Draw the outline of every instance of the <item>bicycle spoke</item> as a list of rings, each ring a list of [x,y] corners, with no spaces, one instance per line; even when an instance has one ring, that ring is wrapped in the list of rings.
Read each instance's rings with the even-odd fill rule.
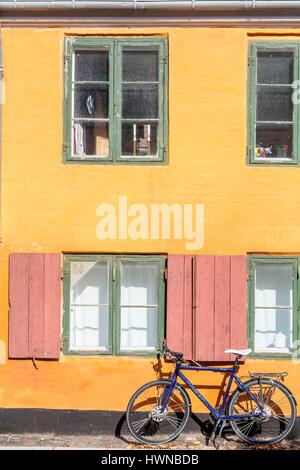
[[[256,420],[252,420],[254,421],[248,422],[242,426],[241,425],[240,429],[243,433],[247,433],[246,431],[248,430],[248,432],[251,428],[256,422]]]
[[[286,397],[282,397],[281,400],[280,400],[272,405],[268,404],[269,407],[274,409],[276,406],[278,409],[279,405],[280,404],[285,400],[288,402],[288,401]]]
[[[147,418],[143,420],[140,420],[141,422],[137,424],[137,423],[132,424],[132,426],[137,433],[139,433],[142,428],[143,428],[146,423],[150,421],[150,420],[151,419]]]
[[[166,419],[170,422],[176,424],[174,425],[179,425],[182,421],[182,419],[168,415],[167,415]]]
[[[284,423],[288,423],[290,418],[285,418],[281,416],[279,416],[273,415],[272,418]]]

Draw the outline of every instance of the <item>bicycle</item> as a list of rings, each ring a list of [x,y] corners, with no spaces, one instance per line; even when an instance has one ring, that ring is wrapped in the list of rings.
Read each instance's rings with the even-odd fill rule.
[[[173,361],[176,367],[170,379],[162,379],[153,381],[144,385],[137,390],[129,401],[126,413],[126,421],[130,432],[139,443],[158,445],[167,443],[177,438],[185,427],[191,412],[191,402],[189,396],[178,380],[179,377],[184,383],[208,409],[214,426],[212,434],[219,439],[225,426],[230,423],[235,434],[241,439],[250,444],[274,444],[284,439],[292,429],[296,418],[296,401],[290,390],[282,383],[278,379],[282,380],[288,373],[264,373],[250,374],[250,380],[242,381],[237,375],[239,361],[250,353],[251,349],[240,350],[230,349],[225,352],[236,356],[231,367],[202,366],[196,362],[183,359],[183,353],[172,351],[163,342],[162,352],[165,358]],[[212,406],[181,371],[208,371],[230,374],[222,403],[218,409]],[[232,382],[236,383],[237,387],[229,398]],[[277,380],[273,379],[276,375]]]

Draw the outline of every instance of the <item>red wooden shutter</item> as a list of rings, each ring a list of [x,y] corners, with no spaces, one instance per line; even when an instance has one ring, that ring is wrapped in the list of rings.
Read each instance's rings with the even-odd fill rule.
[[[192,358],[192,348],[193,344],[192,337],[192,255],[168,255],[168,262],[167,289],[167,343],[170,349],[180,352],[184,352],[185,357]]]
[[[167,342],[170,348],[179,351],[184,351],[185,357],[203,361],[226,361],[230,359],[229,355],[224,353],[225,348],[244,348],[248,345],[246,328],[247,308],[247,279],[246,256],[177,255],[169,255],[168,260],[167,308]]]
[[[214,256],[204,255],[202,256],[195,256],[194,263],[194,300],[194,336],[193,340],[194,346],[194,358],[214,358],[214,337],[215,333],[214,314],[214,290],[215,269]],[[198,286],[202,286],[201,290]]]
[[[58,359],[60,351],[60,321],[61,299],[61,275],[60,254],[22,253],[14,253],[10,255],[9,294],[10,309],[9,314],[9,358],[18,358]]]
[[[224,353],[225,348],[246,348],[248,344],[247,335],[247,277],[246,256],[195,256],[194,265],[194,339],[194,358],[203,361],[226,361],[231,359],[229,355]]]

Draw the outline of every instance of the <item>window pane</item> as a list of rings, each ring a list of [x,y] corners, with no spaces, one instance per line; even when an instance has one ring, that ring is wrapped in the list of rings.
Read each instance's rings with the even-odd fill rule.
[[[108,263],[104,262],[86,262],[71,262],[71,279],[70,302],[70,345],[71,349],[99,349],[106,350],[108,346],[108,310],[109,296]]]
[[[130,262],[122,261],[121,266],[121,305],[128,306],[137,305],[142,306],[153,305],[157,305],[158,301],[158,286],[159,264],[154,262],[153,263],[149,262],[145,263],[139,262]]]
[[[255,276],[255,307],[292,307],[293,303],[293,265],[262,265],[256,265]]]
[[[153,84],[149,85],[127,84],[129,85],[123,85],[122,104],[122,114],[123,118],[134,119],[141,119],[158,118],[158,86]]]
[[[255,309],[255,350],[258,351],[271,350],[269,351],[275,350],[279,352],[288,352],[292,345],[292,330],[293,318],[292,309]]]
[[[99,304],[108,304],[108,263],[104,262],[71,262],[71,303],[92,305]]]
[[[109,81],[109,56],[108,51],[98,51],[76,50],[75,53],[75,81]]]
[[[288,351],[292,344],[293,304],[293,264],[287,264],[281,265],[277,264],[257,264],[255,272],[255,350],[273,350]]]
[[[144,48],[142,49],[137,49],[123,50],[122,57],[122,81],[158,81],[158,51],[152,50],[148,50]]]
[[[108,118],[108,86],[104,85],[100,86],[94,85],[75,85],[74,98],[74,118]]]
[[[121,308],[121,331],[120,350],[143,350],[147,349],[154,350],[157,346],[157,308],[139,308],[135,307],[127,308]]]
[[[82,157],[85,156],[109,157],[109,152],[108,123],[104,122],[90,122],[78,121],[73,124],[73,155]]]
[[[281,51],[263,51],[257,53],[257,83],[269,84],[291,84],[293,81],[293,52]]]
[[[89,350],[108,350],[108,307],[100,306],[102,307],[82,306],[71,306],[70,311],[70,348],[73,350],[78,350],[82,349]]]
[[[293,146],[293,129],[292,125],[280,126],[282,125],[269,125],[257,124],[256,129],[256,152],[255,154],[256,158],[292,158]]]
[[[152,156],[157,154],[157,123],[134,123],[122,122],[122,156],[143,156],[152,155]]]
[[[293,121],[293,111],[292,94],[293,90],[289,87],[265,87],[257,86],[257,108],[256,117],[258,121]]]

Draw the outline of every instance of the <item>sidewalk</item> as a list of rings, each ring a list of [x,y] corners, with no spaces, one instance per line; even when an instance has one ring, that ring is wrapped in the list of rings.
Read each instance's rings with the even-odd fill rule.
[[[97,436],[75,435],[77,436],[62,436],[51,434],[0,434],[0,450],[74,450],[98,450],[117,449],[126,450],[149,449],[155,449],[192,450],[216,450],[211,441],[207,447],[203,434],[182,434],[178,439],[171,443],[159,446],[140,445],[136,444],[130,436],[122,436],[121,439],[114,436],[101,435]],[[220,449],[225,450],[235,450],[256,449],[236,440],[234,436],[222,438],[220,442]],[[274,450],[278,449],[287,450],[300,450],[300,441],[285,441],[274,446],[268,446],[267,449]]]

